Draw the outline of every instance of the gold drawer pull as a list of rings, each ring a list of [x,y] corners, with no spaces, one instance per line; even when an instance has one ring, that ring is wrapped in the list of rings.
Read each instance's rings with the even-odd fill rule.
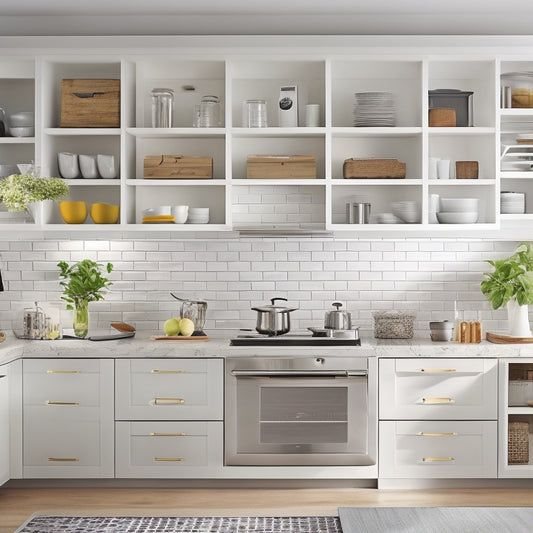
[[[185,461],[185,458],[181,457],[154,457],[155,462],[156,461],[169,462],[181,462]]]
[[[451,398],[422,398],[422,402],[424,403],[441,404],[455,403],[455,400]]]
[[[78,462],[79,460],[79,458],[75,457],[69,458],[71,457],[49,457],[47,460],[50,462]]]
[[[433,433],[427,432],[420,432],[419,431],[418,436],[437,437],[458,436],[458,432],[437,432]]]
[[[424,372],[444,373],[451,372],[456,372],[456,369],[452,368],[423,368],[419,371]]]
[[[155,402],[156,405],[161,404],[184,404],[185,400],[181,398],[155,398],[154,402]]]
[[[157,369],[153,369],[149,371],[152,374],[180,374],[185,373],[185,370],[165,370]]]
[[[185,433],[164,433],[152,432],[148,435],[155,437],[178,437],[187,436],[187,434]]]
[[[82,372],[79,370],[47,370],[46,373],[49,374],[77,374]]]
[[[424,462],[448,462],[456,460],[452,457],[426,457],[422,458],[423,463]]]
[[[46,401],[46,404],[49,405],[53,405],[72,406],[78,406],[79,404],[79,402],[70,402],[52,401]]]

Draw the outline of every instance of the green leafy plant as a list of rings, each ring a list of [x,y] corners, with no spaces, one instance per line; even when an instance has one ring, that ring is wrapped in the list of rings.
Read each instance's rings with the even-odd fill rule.
[[[109,279],[103,276],[102,264],[86,259],[71,265],[64,261],[59,262],[57,265],[60,269],[60,278],[64,280],[59,282],[64,291],[61,299],[67,302],[67,309],[72,310],[81,304],[104,299],[103,290],[113,284]],[[107,263],[106,268],[107,274],[111,273],[113,266],[111,263]]]
[[[0,180],[0,199],[6,206],[9,212],[25,211],[29,203],[47,200],[57,200],[67,196],[69,192],[69,187],[61,178],[49,178],[36,176],[32,174],[14,174]]]
[[[511,256],[500,260],[489,260],[488,263],[494,267],[494,272],[484,272],[485,279],[481,283],[481,291],[492,304],[493,309],[497,309],[503,306],[514,297],[519,305],[528,305],[533,304],[533,252],[529,243],[522,243]]]

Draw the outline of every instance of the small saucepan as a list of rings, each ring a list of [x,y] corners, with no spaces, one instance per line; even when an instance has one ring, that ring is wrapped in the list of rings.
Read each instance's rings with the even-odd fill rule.
[[[257,312],[256,331],[261,334],[265,334],[271,336],[276,336],[285,334],[290,331],[290,313],[298,309],[274,305],[276,301],[287,301],[286,298],[277,297],[271,299],[271,305],[251,308],[252,310]]]

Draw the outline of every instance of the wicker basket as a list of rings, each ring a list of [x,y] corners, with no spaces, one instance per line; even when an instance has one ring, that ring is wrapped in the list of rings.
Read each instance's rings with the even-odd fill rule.
[[[529,422],[510,422],[508,426],[508,464],[527,464],[529,461]]]

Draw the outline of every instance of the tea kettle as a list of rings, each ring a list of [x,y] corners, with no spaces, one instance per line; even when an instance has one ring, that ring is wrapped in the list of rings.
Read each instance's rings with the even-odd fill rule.
[[[180,318],[188,318],[194,322],[194,329],[193,336],[204,336],[205,334],[203,330],[205,323],[207,307],[207,302],[203,300],[195,300],[183,298],[180,297],[171,292],[172,297],[182,302],[180,312]]]

